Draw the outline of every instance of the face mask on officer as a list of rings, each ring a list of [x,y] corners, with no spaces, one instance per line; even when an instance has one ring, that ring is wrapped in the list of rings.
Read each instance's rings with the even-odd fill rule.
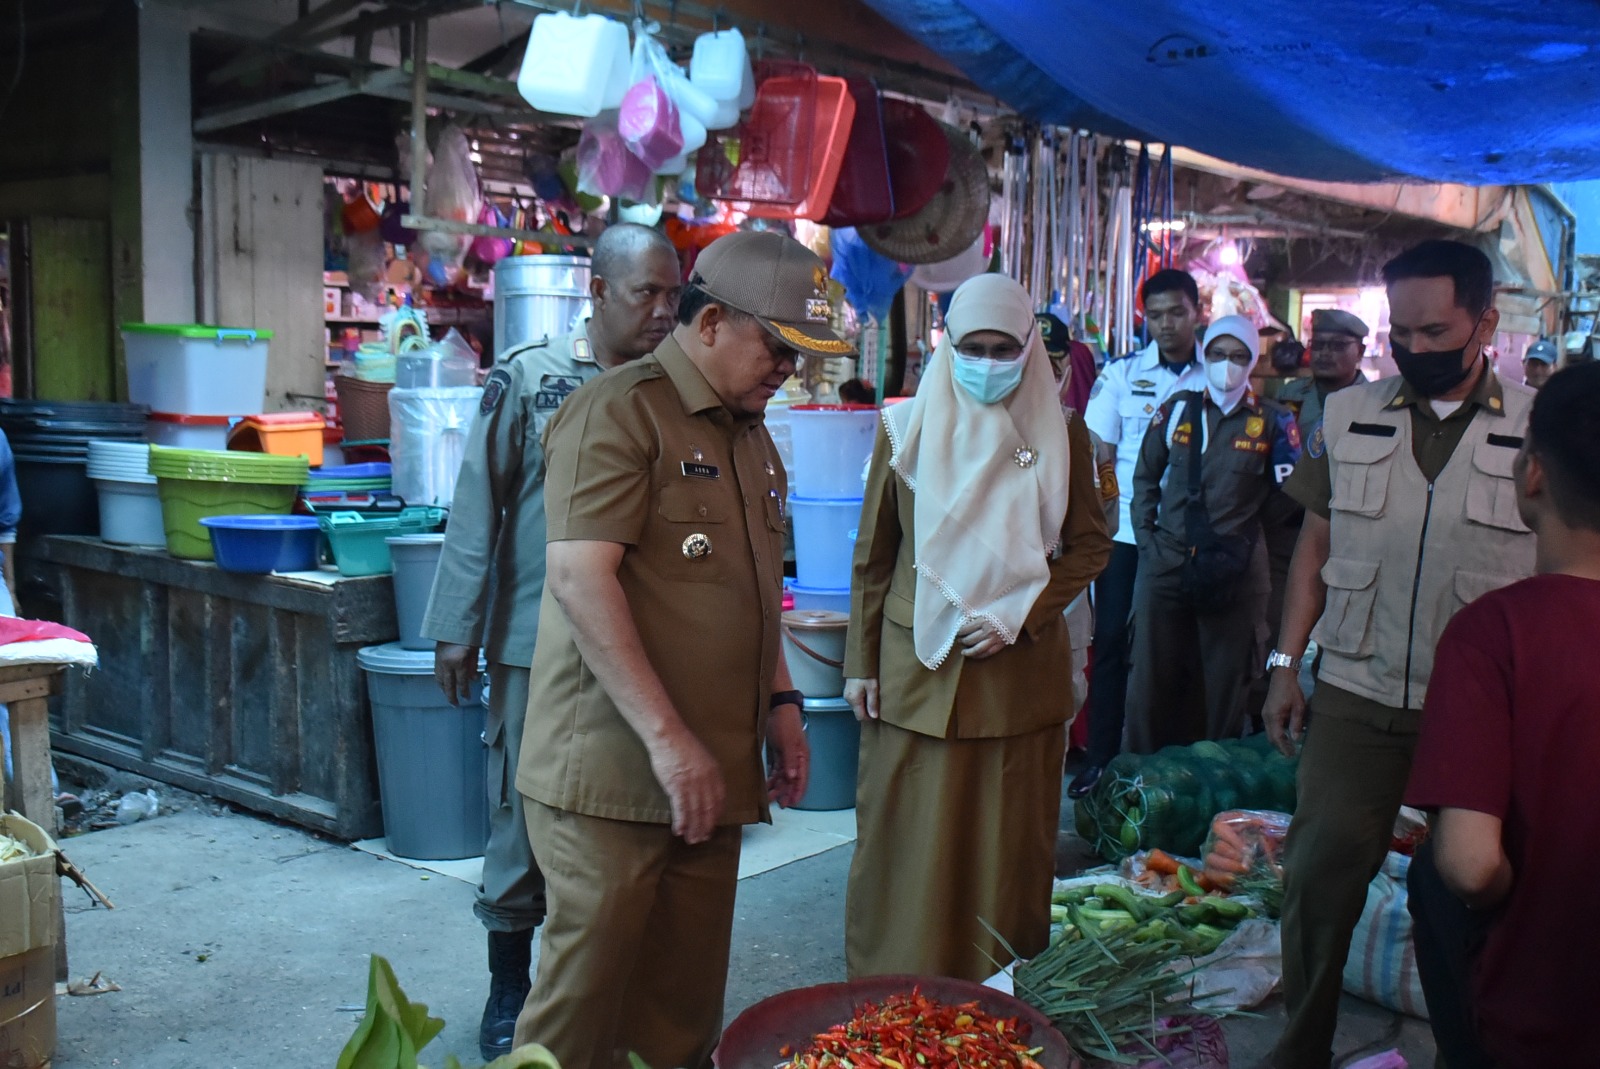
[[[1481,317],[1465,344],[1454,349],[1414,352],[1399,342],[1391,339],[1392,356],[1401,375],[1420,396],[1432,398],[1448,393],[1462,382],[1470,373],[1482,351],[1482,343],[1477,340],[1482,323]],[[1465,360],[1468,350],[1476,350],[1472,361]]]
[[[1021,382],[1027,355],[1026,347],[1000,332],[982,331],[964,337],[953,353],[952,373],[955,382],[982,404],[993,404],[1003,400],[1016,390]],[[988,336],[992,343],[984,345],[983,336]]]
[[[1230,359],[1212,360],[1208,357],[1206,368],[1208,384],[1219,392],[1230,393],[1245,381],[1249,372],[1248,367],[1235,363]]]

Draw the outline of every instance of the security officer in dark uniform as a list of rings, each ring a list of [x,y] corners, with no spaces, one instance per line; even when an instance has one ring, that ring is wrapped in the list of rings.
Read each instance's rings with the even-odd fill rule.
[[[1291,413],[1275,403],[1257,398],[1249,388],[1248,375],[1258,356],[1257,329],[1242,316],[1221,317],[1208,328],[1204,343],[1206,389],[1176,394],[1159,407],[1141,447],[1130,513],[1140,556],[1133,611],[1133,645],[1124,749],[1148,754],[1164,746],[1240,735],[1244,724],[1246,688],[1258,670],[1258,653],[1265,650],[1265,603],[1268,591],[1266,551],[1261,538],[1261,517],[1299,458],[1299,438]],[[1192,460],[1199,452],[1199,508],[1213,536],[1246,540],[1235,585],[1218,598],[1208,595],[1202,604],[1186,586],[1184,572],[1197,535],[1190,517]],[[1197,659],[1200,679],[1193,681],[1191,668]]]
[[[675,320],[681,278],[675,250],[662,233],[632,223],[610,227],[596,243],[591,270],[592,316],[573,333],[509,349],[491,373],[465,451],[439,567],[423,627],[424,635],[436,641],[435,676],[452,702],[467,695],[478,674],[480,646],[488,658],[491,682],[487,731],[491,828],[474,912],[488,929],[491,988],[480,1027],[480,1052],[486,1062],[509,1052],[517,1015],[528,992],[533,930],[545,919],[545,886],[526,835],[521,797],[514,785],[529,691],[529,680],[545,578],[544,429],[570,393],[607,369],[649,354],[666,338]]]
[[[1320,423],[1327,395],[1364,381],[1360,368],[1369,327],[1358,317],[1340,309],[1318,309],[1312,313],[1311,376],[1284,380],[1272,397],[1295,413],[1301,441],[1308,441],[1312,430]],[[1267,615],[1269,633],[1276,637],[1280,627],[1287,573],[1305,511],[1286,494],[1275,498],[1264,521],[1271,585]],[[1252,709],[1264,698],[1264,685],[1259,688]]]

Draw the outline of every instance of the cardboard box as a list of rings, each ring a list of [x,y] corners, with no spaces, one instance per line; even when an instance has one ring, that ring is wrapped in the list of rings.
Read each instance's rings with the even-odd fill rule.
[[[16,814],[0,814],[0,832],[30,844],[37,856],[0,863],[0,1064],[10,1069],[39,1069],[50,1065],[56,1041],[55,982],[55,951],[59,889],[53,841],[41,828]]]

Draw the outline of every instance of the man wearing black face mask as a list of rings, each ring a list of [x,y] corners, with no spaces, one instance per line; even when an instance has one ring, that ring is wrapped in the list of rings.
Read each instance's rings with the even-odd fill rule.
[[[1282,939],[1289,1022],[1269,1061],[1277,1069],[1325,1069],[1330,1064],[1344,964],[1369,883],[1384,861],[1409,772],[1436,642],[1454,612],[1480,595],[1528,576],[1534,568],[1534,540],[1518,514],[1512,467],[1525,433],[1533,391],[1500,379],[1482,353],[1497,327],[1491,266],[1485,254],[1460,242],[1430,240],[1389,261],[1383,270],[1391,311],[1391,347],[1402,376],[1349,387],[1326,397],[1324,413],[1284,489],[1307,509],[1289,573],[1278,647],[1268,660],[1271,682],[1263,717],[1274,744],[1293,755],[1308,720],[1297,672],[1310,639],[1322,651],[1298,775],[1298,804],[1286,845]]]

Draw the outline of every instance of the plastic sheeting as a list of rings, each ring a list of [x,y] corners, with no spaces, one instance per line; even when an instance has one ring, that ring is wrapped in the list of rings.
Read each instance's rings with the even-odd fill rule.
[[[1592,0],[1383,2],[1348,0],[1285,4],[1278,0],[1237,0],[1222,5],[1156,0],[1124,5],[1075,0],[866,0],[875,9],[963,70],[975,83],[1027,116],[1070,127],[1191,147],[1214,156],[1285,175],[1358,182],[1405,176],[1466,184],[1515,184],[1600,178],[1600,20]]]

